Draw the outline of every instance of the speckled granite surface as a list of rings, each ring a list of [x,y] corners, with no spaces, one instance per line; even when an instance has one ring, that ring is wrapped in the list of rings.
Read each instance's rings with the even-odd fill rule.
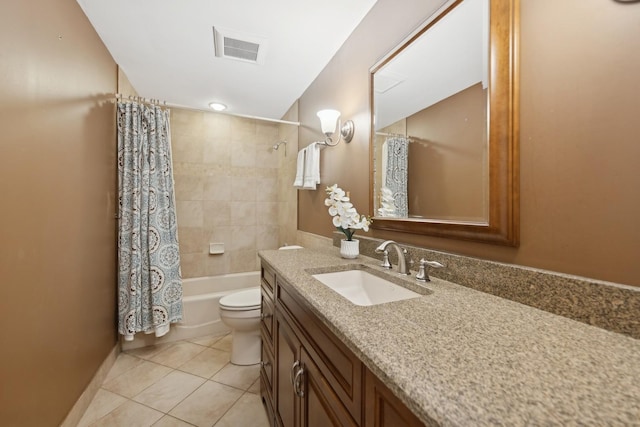
[[[431,276],[475,289],[608,330],[625,334],[640,340],[640,288],[628,286],[520,266],[494,262],[415,247],[408,245],[401,245],[409,251],[409,259],[414,259],[416,264],[422,257],[445,264],[446,268],[429,271]],[[360,237],[360,252],[371,257],[381,259],[380,255],[374,252],[381,240],[364,237]],[[334,245],[338,246],[343,234],[334,233]],[[394,267],[396,264],[395,253],[390,254]]]
[[[434,420],[442,426],[495,425],[640,425],[640,341],[621,334],[615,333],[436,278],[426,285],[433,293],[418,298],[367,307],[356,306],[311,277],[307,270],[320,271],[351,263],[364,264],[381,271],[376,260],[363,256],[355,260],[341,260],[335,247],[322,252],[305,249],[285,251],[260,251],[260,257],[274,267],[277,275],[292,284],[322,321],[423,420]]]

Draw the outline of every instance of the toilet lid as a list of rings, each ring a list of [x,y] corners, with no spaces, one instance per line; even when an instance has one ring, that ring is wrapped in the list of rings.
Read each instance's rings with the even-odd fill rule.
[[[225,296],[220,299],[219,304],[222,308],[233,310],[253,309],[260,308],[261,304],[261,293],[260,288],[255,288],[236,292]]]

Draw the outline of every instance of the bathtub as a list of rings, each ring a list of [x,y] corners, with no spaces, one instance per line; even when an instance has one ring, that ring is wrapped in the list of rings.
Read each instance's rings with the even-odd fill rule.
[[[260,286],[260,271],[228,274],[222,275],[183,279],[183,320],[171,325],[170,331],[163,337],[157,338],[152,334],[137,333],[132,341],[121,341],[122,349],[126,351],[131,349],[214,334],[223,334],[230,331],[220,320],[219,311],[219,300],[224,296],[239,290]]]

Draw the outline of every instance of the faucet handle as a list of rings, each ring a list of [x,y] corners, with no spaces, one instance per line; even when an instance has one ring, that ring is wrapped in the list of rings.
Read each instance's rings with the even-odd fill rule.
[[[441,268],[445,267],[444,265],[436,261],[429,261],[425,259],[421,259],[421,264],[423,263],[427,266],[435,268]]]
[[[382,263],[381,262],[380,266],[386,269],[391,269],[392,267],[391,263],[390,263],[388,255],[390,255],[389,254],[388,250],[384,250],[383,252],[383,256]]]
[[[429,261],[423,258],[420,261],[420,265],[418,273],[416,275],[416,280],[425,282],[430,280],[428,273],[428,267],[437,268],[443,268],[444,265],[436,261]]]

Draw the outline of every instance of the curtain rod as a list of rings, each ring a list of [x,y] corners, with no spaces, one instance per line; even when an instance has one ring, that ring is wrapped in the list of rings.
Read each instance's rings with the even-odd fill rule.
[[[140,102],[142,103],[155,105],[162,106],[167,106],[167,105],[166,101],[162,101],[158,99],[150,99],[139,96],[125,95],[116,92],[115,96],[116,100],[128,100]]]
[[[395,137],[400,137],[405,138],[411,142],[415,142],[422,145],[431,144],[439,145],[439,144],[427,139],[422,138],[414,136],[401,134],[381,132],[376,132],[374,133],[378,136]]]
[[[137,96],[136,97],[128,96],[128,99],[161,106],[163,107],[184,109],[186,110],[220,114],[263,121],[298,126],[300,126],[300,122],[289,121],[256,116],[239,114],[220,112],[212,111],[208,109],[204,109],[186,106],[178,104],[169,103],[155,99],[148,99]],[[116,99],[126,99],[124,95],[118,93],[115,95]]]
[[[395,133],[380,132],[376,131],[375,133],[377,136],[394,137],[399,137],[409,139],[409,140],[414,139],[421,139],[415,137],[403,134]]]
[[[263,121],[292,125],[296,126],[300,126],[300,122],[289,121],[262,117],[258,116],[239,114],[213,111],[205,109],[190,107],[177,104],[166,103],[167,107],[170,107],[202,112],[211,113],[222,114],[237,117],[252,119]]]

